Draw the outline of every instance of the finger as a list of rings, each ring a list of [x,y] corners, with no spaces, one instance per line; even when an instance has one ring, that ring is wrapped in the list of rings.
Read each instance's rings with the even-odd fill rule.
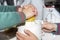
[[[42,24],[42,29],[45,29],[50,30],[49,26],[45,24]]]
[[[42,29],[45,28],[47,28],[47,25],[46,24],[42,24]]]
[[[19,32],[17,32],[17,35],[22,38],[26,38],[28,36],[26,35],[25,35]]]
[[[47,24],[42,24],[42,29],[52,29],[52,28],[50,24],[51,23],[45,23]]]
[[[23,40],[23,38],[22,38],[17,35],[16,36],[18,40]]]
[[[48,25],[46,21],[44,23],[43,21],[42,28],[43,28],[47,26]]]
[[[33,33],[28,30],[25,30],[25,33],[30,36],[35,36]]]
[[[43,29],[41,29],[45,32],[53,32],[51,30]]]
[[[17,40],[22,40],[24,39],[17,36]]]
[[[19,40],[21,39],[17,39],[19,38],[16,36],[16,40]]]

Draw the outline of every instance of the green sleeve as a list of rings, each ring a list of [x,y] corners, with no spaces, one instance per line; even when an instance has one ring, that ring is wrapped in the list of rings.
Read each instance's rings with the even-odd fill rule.
[[[0,6],[1,8],[0,8],[1,10],[0,10],[0,30],[4,30],[4,29],[12,28],[13,26],[22,23],[22,22],[25,22],[26,18],[25,15],[23,13],[19,13],[15,11],[15,8],[12,9],[12,8],[10,9],[10,7],[7,8],[5,5],[6,8],[5,8],[6,10],[3,11],[2,9],[4,9]],[[13,10],[12,12],[11,10]],[[14,9],[14,10],[13,10]],[[2,10],[2,11],[1,11]],[[7,11],[8,10],[8,11]]]

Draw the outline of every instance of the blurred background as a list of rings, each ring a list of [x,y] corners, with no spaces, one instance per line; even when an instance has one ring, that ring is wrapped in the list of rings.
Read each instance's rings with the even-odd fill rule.
[[[55,1],[57,0],[45,0],[45,2],[48,2]]]

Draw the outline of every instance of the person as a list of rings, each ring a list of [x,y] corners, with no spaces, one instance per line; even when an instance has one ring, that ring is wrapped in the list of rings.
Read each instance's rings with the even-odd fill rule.
[[[42,0],[35,1],[35,0],[24,0],[24,2],[21,5],[22,8],[25,9],[25,8],[22,7],[25,7],[25,5],[29,5],[29,4],[32,4],[35,7],[38,13],[37,13],[38,15],[37,15],[36,19],[38,19],[41,20],[42,18],[41,16],[42,16],[43,5],[44,5]],[[23,34],[21,35],[21,33],[19,32],[16,33],[16,35],[18,40],[38,40],[38,38],[33,33],[28,30],[25,31],[26,35]],[[25,38],[25,36],[27,35],[28,37]],[[23,38],[22,36],[24,36]],[[27,31],[27,33],[26,32]],[[42,5],[41,4],[42,4]],[[40,9],[39,8],[40,8]],[[35,14],[35,13],[34,14]],[[27,14],[28,15],[28,14]],[[33,14],[32,14],[33,15]],[[30,35],[31,34],[31,35]],[[30,36],[29,35],[30,35]]]
[[[12,28],[12,26],[17,25],[21,23],[24,23],[28,17],[31,17],[31,15],[26,15],[26,13],[20,12],[18,12],[17,8],[18,10],[18,6],[13,6],[15,7],[11,6],[0,6],[0,10],[1,8],[0,13],[0,20],[1,18],[0,23],[0,31],[5,29]],[[31,14],[30,12],[29,14]],[[5,10],[5,8],[6,8],[6,9]],[[13,9],[12,10],[12,8],[13,8]],[[8,9],[9,9],[9,10],[8,11]],[[33,10],[33,12],[34,12],[34,11]],[[8,17],[8,15],[9,15],[9,16]],[[32,16],[33,16],[33,15],[32,14]]]
[[[0,32],[1,32],[6,29],[12,28],[14,25],[16,25],[20,23],[20,24],[26,21],[26,19],[31,17],[36,14],[33,14],[32,16],[31,15],[26,15],[26,13],[20,12],[17,9],[21,6],[13,7],[13,6],[0,6],[0,9],[2,9],[2,10],[0,10]],[[31,36],[29,35],[30,36],[29,39],[32,38],[31,40],[38,40],[37,37],[32,33],[30,31],[28,31],[26,33],[28,32],[29,33],[30,32]],[[33,11],[29,11],[34,13],[37,12],[33,10]],[[6,10],[5,8],[7,8]],[[31,14],[31,13],[28,13]],[[10,9],[8,10],[8,9]],[[11,11],[11,10],[13,10]],[[32,38],[33,37],[33,38]],[[26,39],[25,39],[26,40]],[[28,40],[28,39],[27,40]]]

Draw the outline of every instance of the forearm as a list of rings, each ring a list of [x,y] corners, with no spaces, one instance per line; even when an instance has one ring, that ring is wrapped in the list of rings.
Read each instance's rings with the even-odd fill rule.
[[[11,28],[15,25],[21,24],[21,23],[25,22],[25,20],[26,18],[24,13],[20,13],[16,11],[16,7],[14,6],[15,7],[9,6],[0,6],[1,10],[0,11],[0,30],[3,30],[7,28],[7,29],[10,28]]]

